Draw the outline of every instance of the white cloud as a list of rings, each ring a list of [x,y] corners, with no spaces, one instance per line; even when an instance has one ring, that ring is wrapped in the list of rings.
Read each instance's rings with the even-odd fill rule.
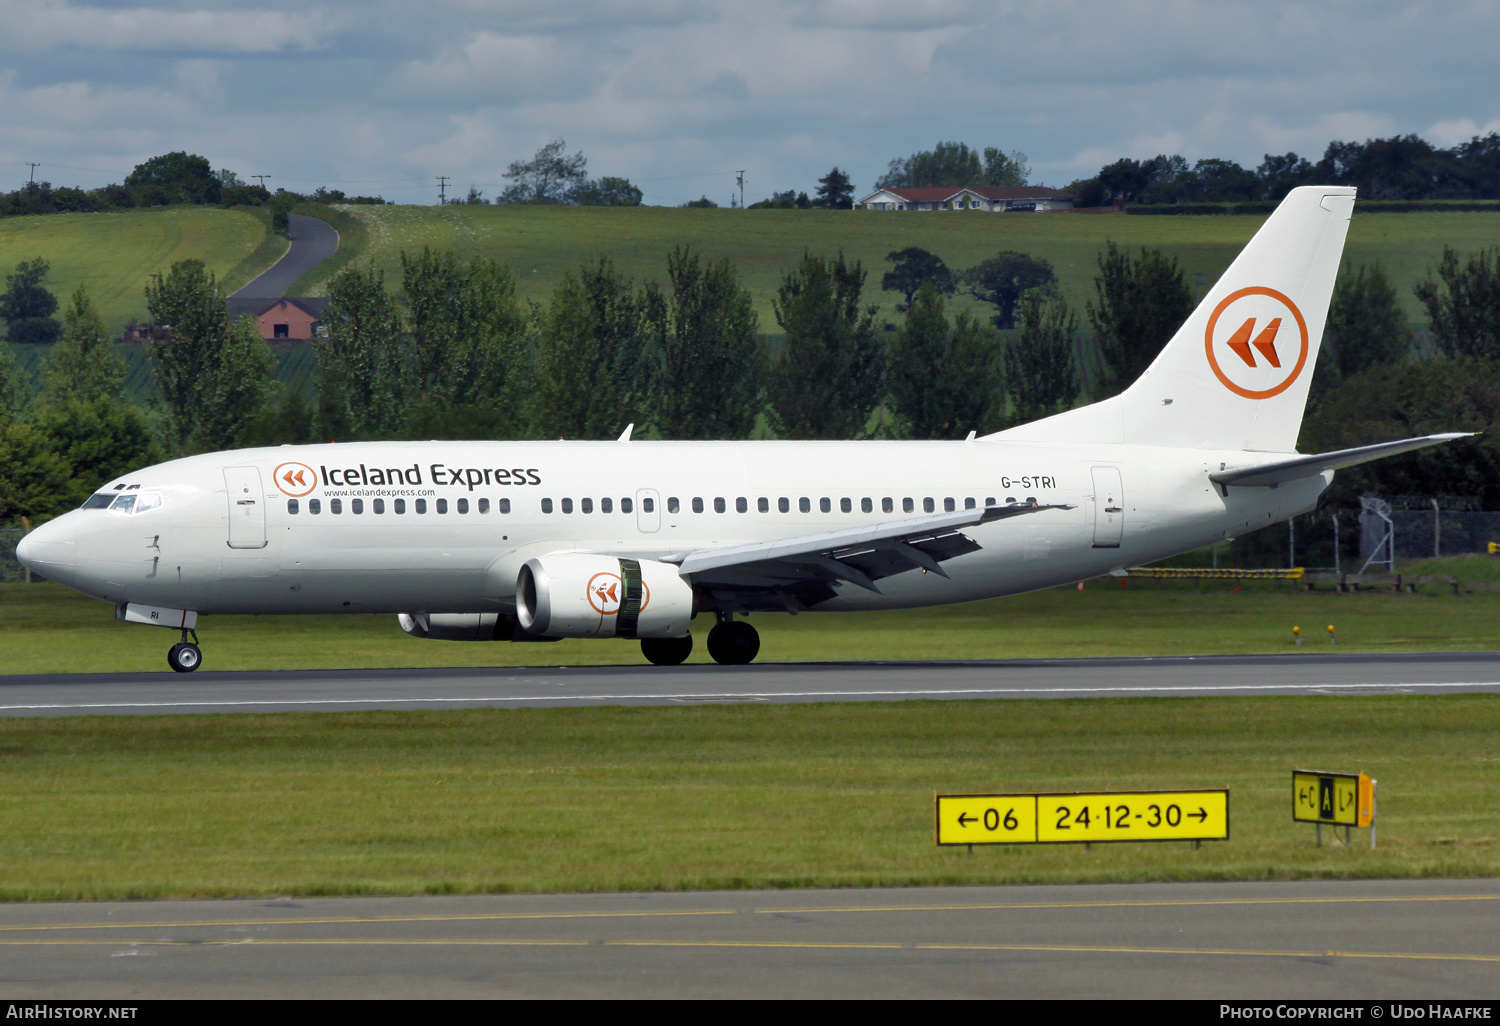
[[[198,10],[177,11],[146,7],[117,9],[71,5],[67,0],[0,0],[0,49],[32,53],[71,48],[97,50],[148,51],[201,51],[235,53],[261,53],[292,49],[310,49],[319,45],[328,25],[322,16],[269,11],[220,11]]]
[[[1426,138],[1445,147],[1451,147],[1468,142],[1477,136],[1500,132],[1500,117],[1496,117],[1481,125],[1471,118],[1462,118],[1438,122],[1434,124],[1423,133]]]

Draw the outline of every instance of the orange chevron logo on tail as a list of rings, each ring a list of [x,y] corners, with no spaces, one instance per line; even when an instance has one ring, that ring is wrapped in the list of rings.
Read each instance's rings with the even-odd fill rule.
[[[1250,336],[1254,329],[1255,318],[1251,317],[1227,340],[1226,345],[1231,349],[1250,367],[1258,366],[1251,351],[1252,347],[1262,355],[1273,368],[1280,368],[1281,364],[1274,343],[1282,322],[1282,317],[1275,318],[1251,343]]]

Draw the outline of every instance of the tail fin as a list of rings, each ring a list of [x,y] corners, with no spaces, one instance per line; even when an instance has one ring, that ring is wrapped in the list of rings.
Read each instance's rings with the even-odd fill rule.
[[[1298,435],[1354,201],[1353,187],[1297,187],[1285,198],[1146,371],[1126,392],[1105,401],[986,437],[1005,440],[1107,442],[1197,448],[1292,452]]]

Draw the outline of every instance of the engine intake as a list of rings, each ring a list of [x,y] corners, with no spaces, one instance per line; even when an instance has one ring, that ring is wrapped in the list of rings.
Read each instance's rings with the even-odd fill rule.
[[[688,634],[693,608],[692,586],[680,576],[675,566],[657,561],[566,553],[533,558],[522,565],[517,584],[517,617],[520,627],[529,634],[556,637],[680,638]]]

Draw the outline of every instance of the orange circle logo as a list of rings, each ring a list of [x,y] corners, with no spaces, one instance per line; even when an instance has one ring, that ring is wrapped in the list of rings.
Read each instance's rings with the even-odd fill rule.
[[[622,580],[618,575],[607,572],[593,574],[586,586],[586,595],[591,607],[603,617],[619,614],[624,598],[624,588]],[[641,610],[645,609],[649,602],[649,588],[641,581]]]
[[[1267,399],[1282,393],[1299,377],[1306,364],[1309,351],[1309,334],[1304,318],[1295,304],[1281,292],[1265,287],[1250,287],[1236,291],[1220,302],[1211,315],[1205,333],[1207,361],[1218,380],[1233,393],[1249,399]]]
[[[620,577],[612,573],[604,572],[594,574],[587,583],[586,592],[589,603],[594,610],[604,616],[618,614],[623,596],[623,584]]]
[[[302,463],[290,462],[279,465],[273,472],[273,479],[279,490],[289,497],[300,497],[310,494],[318,484],[318,474],[310,467]]]

